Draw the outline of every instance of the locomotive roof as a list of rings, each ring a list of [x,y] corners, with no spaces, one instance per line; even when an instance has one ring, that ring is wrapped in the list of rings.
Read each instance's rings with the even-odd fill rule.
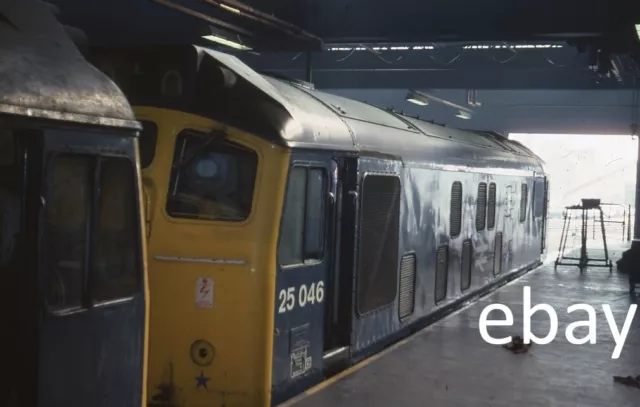
[[[543,172],[541,159],[523,145],[491,132],[463,130],[447,127],[407,116],[351,99],[313,89],[295,82],[259,74],[231,55],[204,49],[203,51],[240,76],[287,111],[291,119],[282,121],[280,135],[289,146],[303,148],[327,148],[354,151],[371,151],[395,156],[406,162],[429,162],[437,166],[476,167],[485,167]]]
[[[184,111],[211,118],[255,134],[273,142],[296,148],[313,149],[329,149],[364,153],[372,152],[394,157],[404,162],[450,168],[479,167],[488,172],[491,168],[543,172],[541,160],[522,145],[492,132],[460,130],[409,117],[364,103],[313,89],[290,80],[260,74],[232,55],[196,46],[159,46],[151,47],[93,48],[96,66],[106,70],[117,70],[118,83],[133,105],[162,107]]]
[[[0,2],[0,25],[0,113],[20,116],[139,129],[139,124],[125,96],[109,78],[86,61],[44,2],[23,0],[18,2]]]

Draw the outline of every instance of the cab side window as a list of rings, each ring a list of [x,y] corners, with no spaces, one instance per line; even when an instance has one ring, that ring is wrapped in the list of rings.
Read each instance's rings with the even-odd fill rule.
[[[325,240],[326,205],[328,187],[325,169],[303,166],[294,166],[290,171],[285,200],[280,235],[278,254],[279,261],[282,266],[300,265],[321,260],[323,256]]]
[[[140,263],[138,242],[139,234],[134,166],[128,159],[120,157],[101,157],[86,155],[61,154],[53,158],[50,168],[52,174],[48,184],[48,191],[44,214],[44,235],[47,277],[47,305],[51,311],[63,311],[90,307],[103,302],[128,298],[140,291]]]
[[[100,195],[98,205],[98,223],[99,227],[96,231],[93,297],[94,301],[101,302],[113,300],[134,295],[138,289],[137,246],[136,220],[136,196],[133,169],[128,159],[115,157],[102,159],[100,183]]]
[[[82,306],[85,277],[89,212],[92,194],[91,188],[92,184],[93,161],[90,156],[59,155],[53,159],[51,181],[44,215],[47,268],[49,280],[47,294],[49,307],[55,310],[78,308]]]

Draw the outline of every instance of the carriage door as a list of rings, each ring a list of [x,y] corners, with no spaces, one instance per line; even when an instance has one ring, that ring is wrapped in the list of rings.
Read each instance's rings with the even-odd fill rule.
[[[330,232],[333,250],[330,269],[327,278],[327,297],[325,307],[324,361],[325,369],[340,368],[342,364],[348,357],[352,324],[353,283],[354,245],[356,211],[358,198],[357,189],[358,163],[357,157],[335,157],[332,161],[331,182],[331,194],[332,198],[331,215],[331,228]]]
[[[40,325],[40,345],[39,388],[40,406],[140,406],[141,401],[144,344],[145,311],[142,257],[141,223],[138,209],[137,180],[133,144],[116,135],[65,131],[50,131],[51,138],[45,136],[45,174],[40,247],[42,251],[40,266],[40,284],[43,296]]]

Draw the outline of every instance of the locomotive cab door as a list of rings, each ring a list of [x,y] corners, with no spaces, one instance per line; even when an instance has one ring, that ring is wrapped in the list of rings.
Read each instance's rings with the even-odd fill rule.
[[[329,299],[327,295],[327,277],[332,267],[331,218],[332,199],[330,191],[331,156],[321,154],[295,151],[292,155],[285,195],[277,252],[278,270],[276,279],[275,330],[272,378],[273,390],[272,402],[276,404],[321,379],[323,367],[323,349],[325,304]]]
[[[139,407],[142,403],[145,331],[145,292],[140,219],[134,144],[132,134],[122,137],[90,131],[48,130],[11,130],[15,147],[5,148],[6,134],[0,134],[0,156],[15,150],[14,162],[4,166],[0,161],[0,265],[4,291],[0,308],[3,313],[2,345],[9,359],[7,379],[0,381],[0,396],[7,407],[66,406],[77,405]]]
[[[52,130],[45,133],[44,161],[45,165],[44,206],[41,213],[41,241],[42,257],[40,275],[43,294],[40,349],[39,396],[51,405],[138,406],[142,403],[146,317],[143,250],[139,190],[139,171],[135,158],[137,154],[132,134],[104,134],[84,131]]]
[[[358,173],[358,157],[333,157],[332,162],[331,193],[332,195],[330,240],[333,248],[330,271],[327,277],[327,300],[325,304],[324,361],[325,369],[330,370],[342,367],[342,362],[349,358],[349,352],[352,324],[353,285],[354,279],[353,272],[356,216],[358,199],[357,181]]]

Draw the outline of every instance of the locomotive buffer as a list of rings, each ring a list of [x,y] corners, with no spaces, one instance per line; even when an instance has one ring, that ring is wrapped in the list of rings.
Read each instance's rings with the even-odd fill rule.
[[[608,267],[611,274],[612,270],[612,261],[609,259],[604,222],[604,217],[600,199],[582,199],[580,205],[567,206],[565,214],[559,249],[558,256],[554,264],[556,269],[558,265],[578,266],[581,272],[587,267]],[[588,211],[599,211],[599,219],[602,233],[602,237],[604,248],[604,258],[590,258],[587,249],[587,242],[588,220],[589,220]],[[574,217],[575,212],[580,212],[581,218],[581,238],[580,257],[571,257],[565,255],[567,242],[572,218]]]

